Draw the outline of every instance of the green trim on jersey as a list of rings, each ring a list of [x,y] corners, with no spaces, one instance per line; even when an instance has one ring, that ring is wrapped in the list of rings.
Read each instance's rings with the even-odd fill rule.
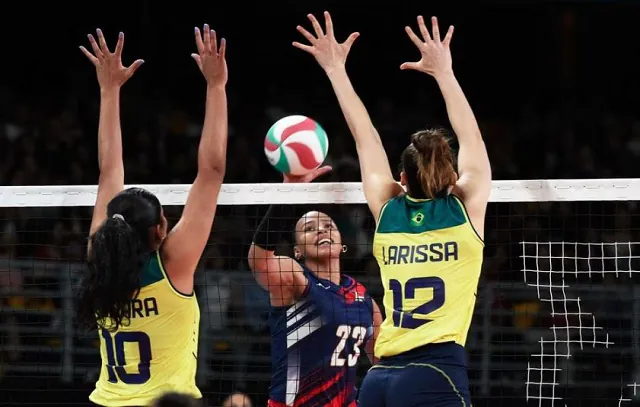
[[[150,253],[149,258],[143,267],[142,272],[140,276],[140,284],[141,288],[148,286],[164,279],[165,278],[158,260],[158,257],[155,252],[151,254]]]
[[[444,198],[432,200],[422,200],[414,199],[406,195],[402,195],[392,199],[386,204],[378,223],[377,233],[394,233],[419,234],[431,231],[450,228],[468,223],[463,209],[453,195],[449,195]]]

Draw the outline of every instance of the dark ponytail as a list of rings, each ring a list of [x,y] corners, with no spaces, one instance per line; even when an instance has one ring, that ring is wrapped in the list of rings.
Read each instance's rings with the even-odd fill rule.
[[[402,166],[408,181],[408,193],[415,198],[424,198],[433,199],[446,193],[449,187],[455,184],[457,177],[455,170],[455,158],[445,131],[440,129],[419,131],[411,136],[411,144],[403,151],[402,160]]]
[[[97,327],[113,331],[120,327],[129,325],[130,312],[129,307],[131,300],[138,296],[140,289],[140,274],[153,249],[151,243],[155,227],[161,222],[162,216],[160,203],[154,195],[142,189],[134,188],[123,191],[107,205],[107,219],[89,239],[88,268],[80,283],[78,295],[78,306],[76,320],[80,328],[89,329]]]

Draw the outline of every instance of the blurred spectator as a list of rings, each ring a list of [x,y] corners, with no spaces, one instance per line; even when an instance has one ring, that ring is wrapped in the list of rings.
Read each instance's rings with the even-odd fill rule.
[[[243,393],[236,392],[228,396],[223,402],[222,407],[253,407],[253,404],[249,396]]]
[[[152,407],[198,407],[202,406],[201,401],[194,398],[188,395],[177,393],[166,393],[153,402]]]

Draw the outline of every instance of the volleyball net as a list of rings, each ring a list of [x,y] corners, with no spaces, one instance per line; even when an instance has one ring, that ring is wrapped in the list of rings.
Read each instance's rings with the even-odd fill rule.
[[[485,258],[474,317],[467,344],[473,406],[588,406],[631,405],[639,400],[640,347],[640,179],[601,179],[597,180],[535,180],[494,182],[485,228]],[[100,369],[97,334],[77,332],[73,323],[75,282],[84,269],[87,234],[97,186],[0,187],[0,404],[84,404]],[[321,210],[334,218],[349,249],[343,256],[342,271],[359,279],[380,303],[385,288],[381,286],[377,265],[371,254],[374,224],[367,208],[360,183],[311,184],[225,184],[222,189],[211,238],[197,274],[196,287],[202,314],[201,322],[198,382],[212,405],[219,405],[223,397],[236,390],[249,394],[256,405],[265,405],[270,377],[268,321],[268,294],[254,282],[245,260],[253,232],[270,204],[288,205],[292,229],[296,219],[308,210]],[[140,185],[158,196],[171,223],[178,220],[189,190],[189,185]],[[368,367],[366,358],[361,358],[361,377]],[[281,251],[291,250],[291,242],[283,240]]]

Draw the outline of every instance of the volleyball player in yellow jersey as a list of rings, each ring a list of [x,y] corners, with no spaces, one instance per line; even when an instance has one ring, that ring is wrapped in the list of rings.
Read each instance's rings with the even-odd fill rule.
[[[441,41],[436,18],[432,19],[432,37],[428,31],[421,16],[417,18],[422,41],[407,27],[406,32],[423,55],[419,62],[402,64],[401,69],[412,69],[429,74],[436,79],[445,100],[450,121],[459,141],[458,170],[456,175],[454,155],[442,130],[426,130],[415,133],[402,155],[401,183],[406,189],[406,193],[394,180],[381,140],[346,73],[345,60],[357,33],[352,34],[342,45],[336,41],[330,16],[325,12],[326,33],[314,17],[309,16],[315,31],[315,36],[301,27],[297,28],[312,45],[293,44],[313,55],[328,75],[356,143],[366,199],[377,224],[374,243],[374,254],[378,261],[385,290],[384,307],[386,314],[375,348],[375,356],[381,359],[369,372],[362,385],[359,396],[359,407],[437,407],[470,406],[470,399],[464,347],[475,302],[475,296],[483,259],[483,234],[485,213],[491,186],[491,169],[483,139],[471,109],[453,73],[449,46],[453,32],[452,26]]]
[[[148,191],[138,188],[124,189],[124,175],[119,106],[120,88],[143,62],[139,60],[129,67],[124,67],[120,61],[125,36],[121,33],[114,52],[109,51],[102,32],[97,31],[98,41],[88,36],[94,53],[81,49],[95,66],[101,93],[98,141],[100,175],[96,202],[91,225],[88,252],[88,269],[80,284],[77,321],[82,327],[99,330],[102,366],[96,387],[90,396],[90,401],[102,406],[147,406],[164,393],[173,391],[201,398],[201,394],[195,383],[200,312],[194,293],[194,273],[210,234],[225,169],[227,138],[227,120],[225,40],[218,47],[215,33],[205,25],[203,32],[195,30],[198,53],[193,56],[207,82],[205,119],[198,154],[198,172],[189,193],[181,218],[171,232],[167,233],[167,222],[158,198]]]

